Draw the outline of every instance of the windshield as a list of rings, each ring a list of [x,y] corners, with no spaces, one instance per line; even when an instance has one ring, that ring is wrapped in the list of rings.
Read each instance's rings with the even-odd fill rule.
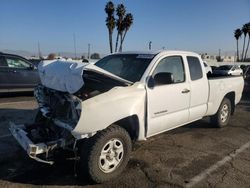
[[[217,70],[229,70],[233,67],[229,65],[223,65],[225,66],[221,66],[216,69]]]
[[[140,80],[143,74],[151,61],[154,57],[156,55],[148,54],[115,54],[117,55],[113,55],[107,56],[95,63],[95,65],[109,72],[122,78],[132,82],[136,82]]]

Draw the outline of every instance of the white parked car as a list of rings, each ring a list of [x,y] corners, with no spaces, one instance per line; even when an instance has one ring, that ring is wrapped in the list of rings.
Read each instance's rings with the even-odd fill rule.
[[[38,69],[42,84],[34,91],[39,105],[39,111],[35,122],[30,125],[16,125],[12,122],[10,128],[12,134],[31,158],[41,162],[53,164],[53,154],[55,149],[62,148],[74,151],[76,159],[80,158],[81,164],[79,168],[83,169],[96,182],[104,182],[116,178],[124,170],[129,160],[133,141],[145,141],[150,137],[201,119],[206,116],[211,116],[212,124],[222,128],[227,125],[236,105],[241,99],[243,87],[243,77],[210,78],[206,77],[206,71],[202,60],[198,54],[190,52],[178,51],[162,51],[160,52],[125,52],[107,56],[95,63],[84,66],[80,63],[62,62],[40,65]]]
[[[224,65],[217,67],[213,72],[213,74],[222,75],[243,75],[243,72],[241,68],[237,65]]]

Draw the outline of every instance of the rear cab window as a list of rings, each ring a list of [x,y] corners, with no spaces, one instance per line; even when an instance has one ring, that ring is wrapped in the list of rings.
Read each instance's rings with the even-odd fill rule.
[[[203,76],[203,74],[201,64],[199,58],[194,56],[187,56],[187,60],[190,73],[190,77],[192,81],[194,81],[202,78]]]

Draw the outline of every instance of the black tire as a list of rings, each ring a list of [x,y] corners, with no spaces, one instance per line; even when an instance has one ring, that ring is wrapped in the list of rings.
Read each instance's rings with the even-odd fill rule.
[[[131,139],[127,131],[121,127],[116,125],[112,125],[104,130],[99,132],[94,136],[82,144],[80,152],[81,164],[80,168],[81,174],[85,179],[87,175],[93,182],[100,183],[105,182],[115,178],[124,170],[129,160],[130,155],[132,147]],[[116,167],[110,168],[114,171],[108,172],[103,172],[105,171],[102,167],[102,165],[105,166],[106,160],[108,164],[112,157],[112,161],[118,161],[116,159],[120,160]],[[108,148],[112,145],[111,143],[114,141],[112,151],[113,153],[111,158],[110,156],[112,154],[107,154],[105,161],[103,158],[102,151],[106,149],[108,152]],[[117,154],[114,149],[114,145],[119,143],[123,150],[122,155],[121,153]],[[109,165],[108,169],[109,168],[113,165]]]
[[[216,114],[211,117],[212,122],[215,126],[220,128],[225,127],[228,123],[230,119],[232,107],[231,109],[231,105],[232,106],[231,102],[228,98],[224,98]],[[224,116],[223,114],[224,112]]]

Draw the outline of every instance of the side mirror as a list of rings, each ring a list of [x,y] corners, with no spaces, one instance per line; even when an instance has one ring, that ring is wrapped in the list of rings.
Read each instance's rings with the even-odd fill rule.
[[[173,76],[173,74],[168,72],[159,72],[161,73],[157,73],[154,77],[150,76],[148,79],[147,83],[148,87],[152,89],[156,86],[159,85],[157,86],[161,85],[165,85],[174,83]]]
[[[168,72],[161,72],[157,73],[154,77],[154,81],[155,85],[161,85],[172,84],[174,82],[173,78],[173,74]]]
[[[148,79],[147,84],[148,87],[152,89],[153,89],[155,85],[154,79],[151,75]]]

